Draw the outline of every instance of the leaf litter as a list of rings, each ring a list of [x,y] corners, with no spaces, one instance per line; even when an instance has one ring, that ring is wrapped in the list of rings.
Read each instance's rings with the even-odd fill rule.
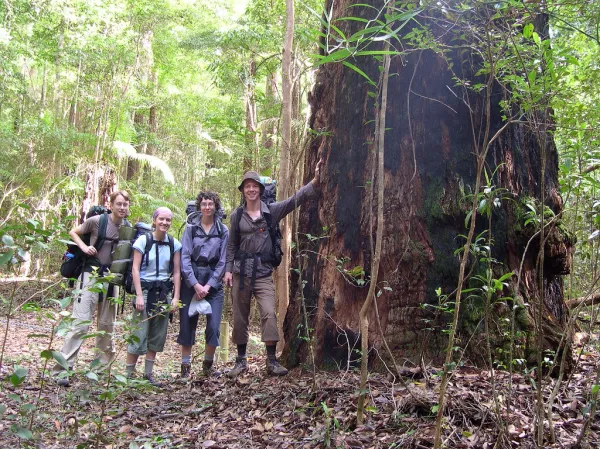
[[[127,448],[279,448],[283,449],[316,448],[432,448],[433,444],[440,370],[430,366],[425,373],[413,369],[404,372],[413,375],[402,382],[390,375],[370,373],[365,424],[356,425],[356,407],[360,378],[356,372],[316,372],[316,390],[312,392],[312,372],[297,367],[284,377],[266,376],[264,356],[249,358],[249,370],[234,381],[225,376],[206,378],[200,375],[201,357],[194,361],[192,380],[185,383],[178,379],[179,349],[175,343],[176,325],[171,325],[165,352],[159,355],[155,374],[165,386],[158,390],[135,378],[114,397],[106,401],[99,439],[97,418],[102,415],[101,395],[106,392],[107,374],[100,375],[98,382],[80,374],[75,376],[69,389],[48,381],[42,389],[36,415],[32,440],[19,440],[13,429],[23,417],[23,405],[39,394],[42,378],[37,354],[44,348],[43,339],[27,335],[47,331],[32,315],[20,314],[9,325],[4,372],[12,372],[15,365],[30,366],[29,376],[21,386],[13,387],[4,373],[0,385],[0,406],[4,408],[0,421],[0,447],[72,448],[95,447],[108,449]],[[494,372],[501,417],[496,414],[489,370],[465,366],[455,369],[448,391],[444,427],[444,446],[455,448],[535,448],[535,390],[530,375],[513,374],[511,391],[509,372],[499,370]],[[588,397],[600,357],[587,345],[568,381],[563,383],[553,407],[554,444],[547,441],[543,447],[552,448],[572,447],[582,429],[589,404]],[[591,448],[600,448],[600,412],[590,427],[588,440]],[[91,349],[87,347],[81,351],[79,366],[92,360]],[[545,385],[544,396],[547,400],[556,380],[551,380]],[[114,364],[113,374],[123,374],[123,361]],[[218,370],[231,368],[233,363],[219,363]],[[6,320],[0,318],[0,328],[5,329]]]

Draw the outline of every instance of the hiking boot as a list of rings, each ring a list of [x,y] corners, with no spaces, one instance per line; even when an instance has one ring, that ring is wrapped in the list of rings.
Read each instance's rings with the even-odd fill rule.
[[[278,376],[288,375],[288,370],[284,367],[279,364],[276,359],[271,359],[267,358],[266,363],[266,368],[268,375]]]
[[[219,377],[222,373],[214,368],[213,367],[213,361],[211,360],[204,360],[202,366],[202,371],[204,376],[209,377]]]
[[[144,374],[143,378],[148,381],[151,385],[157,388],[162,388],[163,386],[163,384],[155,380],[152,374]]]
[[[183,363],[181,365],[181,371],[180,378],[183,379],[189,379],[191,374],[191,364]]]
[[[243,372],[247,371],[247,359],[244,357],[236,357],[236,361],[234,366],[231,370],[227,372],[227,376],[233,379],[234,379],[240,374]]]

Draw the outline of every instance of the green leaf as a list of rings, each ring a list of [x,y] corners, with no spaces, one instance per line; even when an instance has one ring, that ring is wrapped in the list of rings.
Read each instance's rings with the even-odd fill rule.
[[[11,429],[15,435],[22,439],[28,440],[32,438],[33,435],[32,432],[28,429],[16,426],[12,426]]]
[[[356,41],[361,37],[367,34],[379,32],[381,30],[381,26],[378,26],[374,27],[368,27],[361,30],[360,30],[352,35],[348,40],[348,42],[352,42]]]
[[[14,371],[12,375],[10,377],[10,381],[12,385],[16,387],[22,384],[26,377],[28,373],[28,369],[24,367],[18,366],[16,366]]]
[[[369,20],[364,18],[358,17],[354,17],[350,16],[348,17],[342,17],[335,20],[338,21],[356,21],[365,23],[369,23]]]
[[[57,362],[60,366],[66,370],[70,369],[67,361],[64,357],[62,353],[58,351],[52,351],[52,356]]]
[[[339,28],[332,24],[330,24],[331,29],[332,29],[341,36],[342,40],[345,41],[347,40],[345,35]]]
[[[346,8],[349,8],[347,9],[354,7],[358,7],[371,8],[375,10],[375,11],[379,11],[377,8],[372,5],[361,3],[355,3],[357,4],[352,4]]]
[[[98,375],[94,372],[87,372],[86,375],[86,377],[92,380],[96,381],[100,380],[99,379]]]
[[[125,384],[127,383],[127,378],[124,376],[119,374],[115,374],[117,375],[114,375],[115,379],[119,382]]]
[[[13,238],[9,235],[8,234],[4,234],[2,237],[2,243],[6,246],[14,246],[14,242]]]
[[[318,58],[322,58],[316,64],[321,65],[330,62],[339,61],[348,57],[351,55],[351,50],[344,48],[335,51],[324,57],[320,55],[317,55]]]
[[[592,387],[591,391],[592,395],[596,395],[600,389],[600,385],[598,384],[594,384]]]
[[[466,216],[465,219],[465,228],[468,228],[469,226],[469,222],[471,218],[473,211],[469,211]]]
[[[399,55],[402,53],[401,52],[389,50],[371,50],[367,51],[359,51],[354,54],[354,56],[365,56],[384,55]]]
[[[367,74],[357,67],[347,61],[343,61],[343,65],[350,68],[362,76],[367,79],[367,80],[371,85],[376,86],[376,83],[375,83],[371,80]]]
[[[68,308],[70,304],[72,299],[70,296],[65,296],[67,297],[61,298],[59,302],[62,309],[66,309]]]
[[[534,69],[530,71],[527,76],[528,76],[528,80],[530,85],[532,86],[535,84],[536,76],[536,70]]]
[[[1,405],[0,403],[0,417],[5,414],[6,410],[7,410],[7,406],[6,405],[2,403]]]
[[[0,266],[7,264],[12,258],[14,254],[14,249],[13,251],[12,249],[7,252],[2,254],[0,254]]]
[[[524,26],[523,31],[523,36],[528,39],[531,38],[534,30],[534,26],[532,23],[528,23],[528,24]]]

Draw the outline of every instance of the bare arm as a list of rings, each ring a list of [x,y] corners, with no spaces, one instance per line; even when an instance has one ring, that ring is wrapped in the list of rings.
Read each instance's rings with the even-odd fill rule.
[[[315,176],[311,181],[301,188],[290,197],[281,201],[273,203],[268,206],[273,218],[273,221],[276,223],[306,201],[317,197],[317,192],[320,187],[320,168],[323,160],[319,160],[315,168]]]
[[[171,302],[171,306],[176,309],[179,305],[180,294],[181,282],[181,250],[175,253],[173,261],[173,276],[174,288],[173,297]]]
[[[142,311],[144,308],[144,301],[140,275],[140,270],[142,258],[142,254],[138,250],[134,250],[132,266],[132,278],[135,289],[136,295],[136,303],[135,303],[137,311]]]
[[[74,243],[76,243],[79,248],[86,254],[90,256],[94,256],[97,255],[97,251],[95,247],[86,245],[83,241],[80,236],[84,234],[81,224],[72,229],[69,234]]]

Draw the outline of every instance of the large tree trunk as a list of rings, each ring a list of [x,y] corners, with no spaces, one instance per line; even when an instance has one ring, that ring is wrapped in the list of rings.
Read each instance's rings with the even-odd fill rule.
[[[378,283],[381,293],[369,318],[370,348],[381,348],[377,311],[385,339],[397,358],[441,361],[446,342],[447,314],[430,312],[423,305],[439,306],[438,288],[452,300],[459,273],[459,256],[454,253],[465,242],[458,235],[466,234],[465,223],[470,201],[463,201],[473,190],[476,174],[476,154],[480,153],[487,118],[485,96],[456,87],[455,74],[485,85],[487,78],[474,76],[481,66],[460,52],[447,52],[445,59],[428,49],[409,51],[402,57],[392,57],[386,120],[385,159],[385,225]],[[310,100],[312,108],[311,129],[318,135],[308,148],[306,180],[319,157],[325,158],[321,199],[303,207],[299,224],[300,233],[326,237],[301,244],[302,279],[293,276],[285,329],[286,345],[284,355],[290,367],[308,358],[299,287],[305,281],[303,292],[309,314],[309,327],[315,342],[317,364],[327,367],[344,366],[357,360],[360,346],[359,312],[367,293],[372,252],[369,236],[376,234],[371,224],[377,205],[369,196],[372,178],[375,105],[364,77],[339,63],[321,65]],[[513,270],[517,273],[525,248],[534,231],[523,224],[523,201],[527,198],[541,198],[541,148],[534,132],[522,124],[511,124],[490,146],[486,161],[490,173],[499,168],[491,183],[507,190],[506,199],[493,213],[493,257],[504,264],[495,276]],[[521,286],[511,286],[528,304],[543,296],[545,310],[546,348],[556,348],[567,317],[561,275],[569,271],[572,242],[558,227],[551,227],[545,244],[544,293],[540,294],[536,261],[540,242],[534,238],[525,255]],[[470,356],[479,356],[483,299],[464,298],[459,333],[473,338],[467,349]],[[558,163],[556,149],[550,137],[546,146],[545,203],[556,215],[563,209],[558,190]],[[491,104],[489,137],[494,136],[504,124],[499,103],[504,92],[494,83]],[[372,9],[359,6],[348,8],[352,1],[334,2],[333,17],[358,16],[373,20]],[[377,59],[351,60],[375,81],[379,75]],[[449,45],[452,35],[433,20],[420,17],[419,23],[428,23],[435,36]],[[359,30],[360,21],[336,22],[348,37]],[[522,330],[532,332],[531,319],[524,312],[518,321]],[[507,316],[512,303],[497,302],[496,311]],[[483,268],[475,261],[466,271],[476,275]],[[486,219],[479,219],[477,234],[486,228]],[[381,9],[384,3],[373,0],[367,2]],[[498,333],[496,344],[506,343]],[[377,360],[376,351],[371,351],[371,361]],[[551,117],[542,110],[546,123]],[[377,355],[389,359],[383,350]],[[523,344],[535,341],[529,337]]]

